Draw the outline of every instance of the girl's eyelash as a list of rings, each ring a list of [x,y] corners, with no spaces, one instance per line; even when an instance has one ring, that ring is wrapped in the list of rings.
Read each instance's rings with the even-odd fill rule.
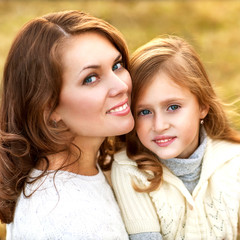
[[[166,108],[168,109],[166,110],[174,111],[178,110],[180,107],[180,105],[176,104],[172,104]]]
[[[136,115],[140,116],[144,116],[152,113],[151,112],[151,111],[147,109],[145,109],[138,111],[138,114]]]

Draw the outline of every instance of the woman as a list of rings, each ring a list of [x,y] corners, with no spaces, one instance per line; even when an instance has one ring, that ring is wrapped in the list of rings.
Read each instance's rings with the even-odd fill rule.
[[[121,35],[114,27],[102,20],[78,11],[69,11],[49,14],[31,21],[24,26],[17,36],[10,50],[4,70],[0,119],[1,128],[0,195],[0,217],[3,223],[8,223],[6,239],[128,239],[118,208],[110,187],[107,183],[101,169],[109,169],[112,159],[113,146],[114,140],[107,138],[129,132],[133,127],[134,122],[129,107],[130,102],[131,80],[128,70],[128,53],[126,44]]]

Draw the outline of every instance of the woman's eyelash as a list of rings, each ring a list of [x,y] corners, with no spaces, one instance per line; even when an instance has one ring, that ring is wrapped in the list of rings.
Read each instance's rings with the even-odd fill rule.
[[[123,66],[123,61],[121,60],[117,62],[113,65],[112,70],[114,71],[118,69],[121,69]]]
[[[91,75],[87,77],[83,80],[83,85],[86,85],[91,84],[97,81],[97,77],[98,78],[96,74],[92,74],[94,75]]]
[[[98,79],[98,75],[96,74],[92,74],[88,76],[84,79],[82,84],[84,85],[88,85],[93,83],[97,81]],[[122,68],[123,66],[123,62],[124,61],[120,60],[114,64],[112,68],[113,71],[115,71]]]

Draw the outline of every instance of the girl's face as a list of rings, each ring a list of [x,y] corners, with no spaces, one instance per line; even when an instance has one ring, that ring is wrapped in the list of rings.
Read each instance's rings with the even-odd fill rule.
[[[63,49],[62,59],[63,63],[63,84],[60,96],[60,102],[54,113],[52,118],[58,121],[62,120],[71,131],[80,137],[102,137],[120,135],[129,132],[133,127],[134,121],[129,108],[131,88],[131,79],[128,71],[123,67],[121,54],[112,44],[108,39],[97,33],[93,32],[88,32],[71,38]]]
[[[187,158],[194,152],[198,145],[199,139],[199,131],[200,119],[203,119],[206,115],[209,109],[200,107],[196,97],[186,88],[181,87],[175,83],[164,73],[157,73],[153,78],[151,83],[143,92],[136,105],[136,111],[137,115],[136,120],[136,130],[139,138],[143,145],[157,155],[160,159],[179,158]]]

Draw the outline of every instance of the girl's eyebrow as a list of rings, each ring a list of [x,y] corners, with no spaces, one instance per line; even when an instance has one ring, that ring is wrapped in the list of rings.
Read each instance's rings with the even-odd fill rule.
[[[158,102],[157,103],[163,105],[168,105],[170,103],[178,102],[182,102],[186,100],[184,98],[180,98],[172,97],[173,98],[169,98],[162,101]],[[136,105],[137,110],[138,109],[143,108],[150,107],[154,104],[156,103],[152,103],[147,102],[145,103],[141,103]]]
[[[100,65],[88,65],[84,67],[83,67],[81,71],[80,70],[79,74],[85,70],[88,69],[95,69],[100,68]],[[116,58],[115,58],[113,62],[115,63],[116,62],[122,58],[122,55],[119,53]]]

